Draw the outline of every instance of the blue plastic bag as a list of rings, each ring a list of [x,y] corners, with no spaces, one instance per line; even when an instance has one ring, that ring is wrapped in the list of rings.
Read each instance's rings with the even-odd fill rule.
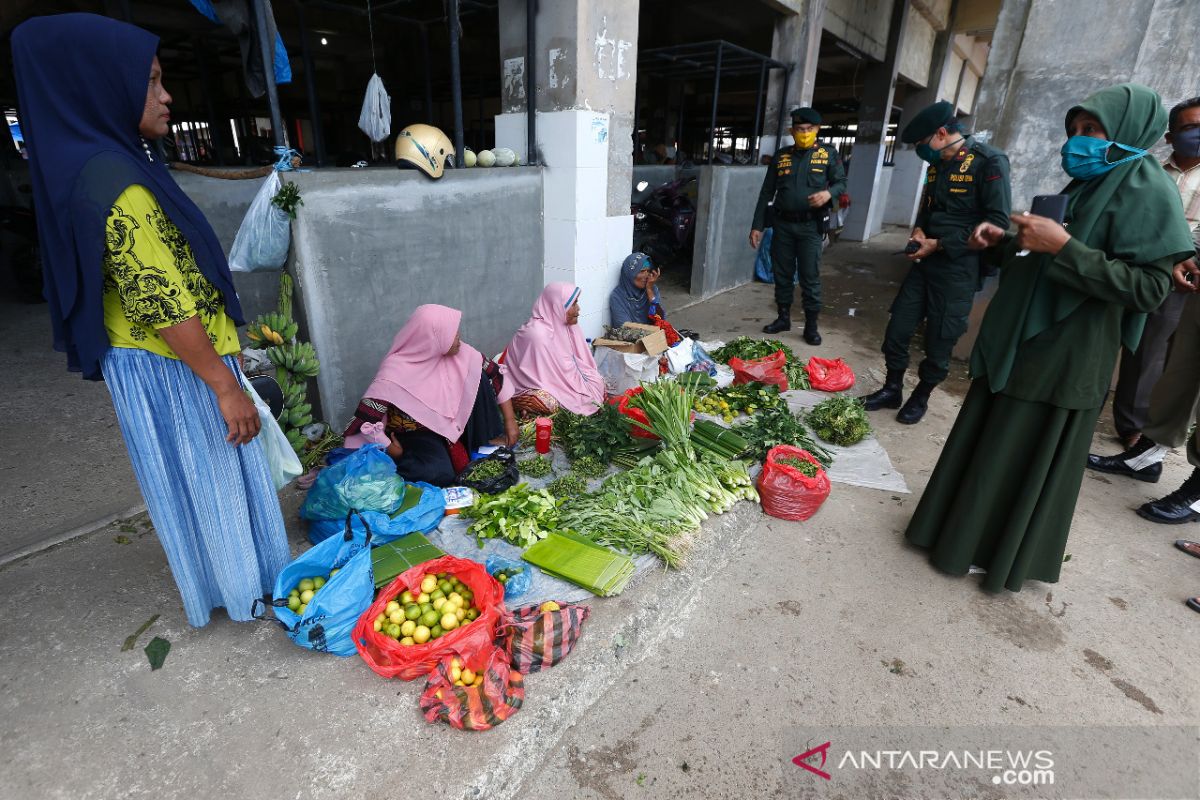
[[[321,471],[309,491],[300,513],[305,519],[343,521],[351,510],[391,513],[402,503],[406,483],[396,472],[396,465],[379,444],[366,444],[335,464]]]
[[[421,498],[415,506],[393,516],[377,511],[363,511],[351,518],[350,524],[356,535],[362,536],[368,526],[373,536],[373,544],[377,546],[416,531],[428,533],[439,526],[445,514],[445,502],[442,490],[427,483],[418,482],[408,485],[407,491],[413,491],[415,487],[421,490]],[[343,533],[345,528],[345,520],[329,519],[310,522],[307,536],[315,545],[336,534]]]
[[[360,524],[356,530],[344,519],[343,524],[345,532],[342,536],[332,536],[302,554],[282,570],[276,580],[273,596],[274,616],[296,645],[316,651],[349,657],[357,652],[351,634],[358,619],[374,600],[375,590],[370,547],[371,533],[367,526]],[[309,601],[302,616],[287,607],[288,595],[304,578],[326,577],[326,583]],[[334,576],[328,577],[333,569],[339,570]]]
[[[527,594],[533,586],[533,568],[530,564],[512,561],[495,555],[489,555],[485,564],[486,571],[495,578],[497,572],[504,571],[511,575],[504,584],[505,592],[504,597],[505,601],[515,600]]]
[[[755,276],[758,281],[774,284],[773,268],[771,258],[771,244],[773,237],[773,228],[769,227],[763,233],[762,239],[758,248],[755,263]]]

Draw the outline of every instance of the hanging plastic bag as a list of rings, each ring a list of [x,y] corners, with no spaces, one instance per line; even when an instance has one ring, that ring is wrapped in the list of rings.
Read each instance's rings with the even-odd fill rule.
[[[421,564],[400,574],[391,584],[380,590],[376,600],[360,617],[353,631],[353,640],[362,658],[373,671],[384,677],[412,680],[425,676],[444,658],[453,654],[470,659],[493,648],[493,639],[504,609],[502,588],[478,562],[451,556],[446,556]],[[418,590],[425,574],[444,573],[457,577],[472,592],[472,606],[480,611],[476,619],[424,644],[402,645],[395,639],[373,629],[374,619],[384,611],[388,603],[398,598],[406,591]]]
[[[803,449],[788,445],[779,445],[768,451],[757,485],[764,512],[773,517],[791,520],[806,520],[815,514],[830,493],[831,485],[827,475],[816,458]],[[798,460],[808,462],[816,468],[816,474],[811,478],[790,462]]]
[[[817,357],[810,357],[806,367],[812,389],[829,392],[843,391],[852,387],[855,382],[855,375],[847,363],[841,358],[830,360]]]
[[[277,171],[273,170],[263,183],[247,211],[237,232],[228,260],[231,271],[252,272],[275,270],[282,268],[286,262],[290,240],[291,227],[289,215],[271,202],[283,185]]]
[[[758,281],[770,284],[774,283],[773,269],[770,252],[773,235],[773,228],[768,226],[763,233],[762,239],[758,248],[755,261],[755,277]]]
[[[509,656],[509,662],[513,669],[523,674],[527,674],[551,667],[563,660],[572,650],[581,633],[582,626],[590,614],[590,608],[582,605],[558,603],[558,610],[542,610],[545,605],[519,608],[507,614],[502,622],[501,642]]]
[[[786,355],[781,349],[772,354],[762,358],[745,360],[737,358],[731,358],[728,363],[734,373],[734,386],[754,382],[779,386],[781,393],[789,390],[786,374]]]
[[[445,497],[441,489],[426,483],[417,482],[405,485],[405,494],[398,511],[394,511],[390,514],[376,511],[365,510],[351,518],[351,525],[357,534],[360,529],[370,528],[375,546],[389,542],[413,532],[428,533],[439,526],[445,514]],[[317,544],[343,531],[343,520],[326,519],[309,522],[308,537],[311,542]]]
[[[534,581],[533,568],[528,564],[507,559],[494,555],[489,555],[486,561],[485,567],[488,573],[504,586],[504,598],[506,602],[516,600],[528,593],[532,587]],[[498,573],[503,573],[505,577],[504,582],[499,580]]]
[[[373,73],[368,83],[358,123],[358,127],[365,133],[372,142],[381,142],[389,136],[391,131],[391,116],[390,98],[379,75]]]
[[[301,647],[342,656],[352,656],[356,650],[351,635],[363,611],[371,604],[375,591],[370,550],[371,534],[369,526],[354,530],[346,519],[344,536],[334,536],[305,552],[283,569],[276,580],[273,597],[274,616],[287,632],[290,639]],[[298,587],[302,579],[323,578],[326,582],[311,596],[302,615],[288,607],[290,592]],[[255,600],[255,611],[263,600]]]
[[[300,511],[301,516],[310,520],[330,519],[341,520],[352,510],[391,513],[402,503],[405,493],[405,481],[396,474],[395,462],[376,444],[366,444],[336,463],[320,472]]]
[[[487,730],[496,726],[516,713],[522,706],[525,695],[524,679],[521,673],[509,667],[507,655],[499,647],[492,646],[471,656],[448,655],[442,658],[428,675],[426,685],[418,702],[426,721],[432,723],[442,721],[459,730]],[[472,679],[472,685],[465,685],[462,679],[465,670]],[[456,669],[459,679],[455,679]]]
[[[260,420],[260,432],[256,438],[260,441],[276,490],[281,489],[305,471],[294,449],[272,413],[268,404],[261,399],[251,382],[247,380],[244,384],[259,414]]]

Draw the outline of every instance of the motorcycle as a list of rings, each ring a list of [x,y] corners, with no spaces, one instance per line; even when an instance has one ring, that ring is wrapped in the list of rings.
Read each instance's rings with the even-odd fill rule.
[[[647,181],[641,181],[636,185],[631,208],[634,218],[633,250],[646,253],[656,266],[664,267],[676,262],[690,264],[693,256],[696,208],[687,191],[697,182],[695,177],[676,179],[651,189]]]

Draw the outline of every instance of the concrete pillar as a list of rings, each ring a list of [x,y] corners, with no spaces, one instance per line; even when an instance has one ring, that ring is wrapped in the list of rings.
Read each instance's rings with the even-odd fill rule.
[[[771,57],[791,66],[786,76],[781,69],[771,71],[763,119],[761,153],[773,154],[777,148],[779,141],[787,132],[790,122],[786,115],[791,108],[810,104],[813,96],[823,23],[828,0],[799,0],[784,6],[776,6],[783,13],[777,20],[774,28]],[[783,122],[780,126],[781,113]]]
[[[881,230],[890,172],[883,172],[884,139],[892,107],[899,62],[899,52],[910,11],[909,0],[894,0],[884,62],[870,65],[866,71],[856,137],[853,149],[848,189],[852,202],[842,237],[854,241],[864,241]]]
[[[633,219],[630,210],[639,0],[541,0],[536,15],[535,107],[537,114],[537,147],[544,170],[544,280],[574,282],[582,291],[580,326],[588,338],[598,335],[608,317],[607,296],[617,282],[620,264],[631,251]],[[525,82],[526,0],[501,0],[499,7],[503,113],[496,117],[496,144],[524,154],[527,140]]]
[[[901,144],[898,140],[895,146],[891,181],[883,218],[885,224],[911,226],[915,218],[921,195],[927,164],[916,155],[914,145]],[[908,94],[899,120],[898,131],[902,130],[924,108],[944,98],[938,94],[952,62],[954,27],[960,0],[952,0],[945,28],[938,33],[933,43],[926,88]]]

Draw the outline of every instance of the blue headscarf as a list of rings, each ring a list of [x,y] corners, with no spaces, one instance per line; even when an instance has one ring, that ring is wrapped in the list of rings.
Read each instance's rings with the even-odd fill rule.
[[[175,182],[157,155],[150,160],[139,134],[150,72],[159,37],[134,26],[94,14],[77,13],[33,18],[17,27],[11,38],[21,121],[26,139],[44,271],[45,293],[53,325],[55,349],[67,353],[69,369],[93,380],[101,379],[100,363],[109,346],[102,305],[106,221],[113,203],[129,185],[139,184],[148,188],[190,245],[201,273],[223,294],[226,312],[239,326],[244,320],[223,249],[202,212]]]
[[[652,303],[648,298],[644,289],[640,289],[634,284],[634,280],[641,271],[654,268],[651,259],[645,253],[635,252],[626,258],[622,265],[619,283],[610,294],[610,324],[614,327],[618,327],[627,322],[647,323]],[[654,288],[654,298],[653,305],[661,305],[659,289],[656,284]]]

